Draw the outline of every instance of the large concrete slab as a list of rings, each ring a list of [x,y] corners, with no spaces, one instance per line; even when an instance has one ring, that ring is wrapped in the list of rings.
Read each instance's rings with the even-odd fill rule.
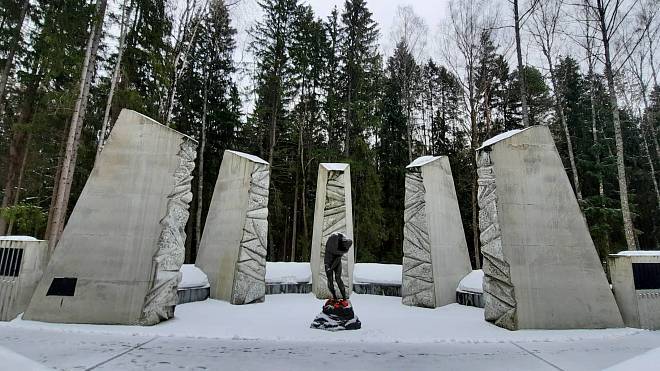
[[[510,135],[504,135],[477,150],[479,184],[478,195],[481,250],[484,258],[484,283],[485,319],[507,329],[553,329],[622,327],[623,322],[599,260],[587,226],[548,128],[544,126],[536,126]]]
[[[423,156],[417,159],[407,166],[405,185],[405,201],[404,224],[402,296],[402,304],[433,308],[456,302],[456,289],[461,279],[471,272],[471,266],[451,169],[448,157]]]
[[[613,254],[608,257],[608,266],[613,287],[615,298],[626,326],[631,327],[656,330],[660,328],[660,251],[624,251],[617,254]]]
[[[343,163],[320,163],[318,172],[311,257],[312,289],[317,298],[322,299],[333,298],[327,287],[327,279],[324,268],[325,245],[330,235],[334,233],[341,232],[353,240],[353,227],[350,165]],[[349,297],[352,290],[355,243],[342,258],[342,280],[346,287]]]
[[[154,324],[173,316],[177,297],[176,291],[180,278],[179,270],[184,258],[185,225],[188,218],[188,205],[192,197],[190,190],[196,150],[196,141],[133,111],[123,109],[81,194],[24,316],[26,319],[51,322],[107,324]]]
[[[226,150],[224,154],[196,260],[196,266],[207,274],[211,288],[211,298],[227,301],[233,304],[245,304],[263,302],[265,297],[265,280],[268,226],[269,164],[258,157],[234,151]]]
[[[8,321],[13,319],[20,313],[24,312],[27,307],[46,266],[48,254],[48,241],[38,240],[31,241],[7,237],[0,240],[0,321]]]

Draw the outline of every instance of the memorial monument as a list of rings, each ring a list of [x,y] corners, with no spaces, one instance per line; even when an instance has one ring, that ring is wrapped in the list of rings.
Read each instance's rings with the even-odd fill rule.
[[[349,164],[341,163],[321,163],[319,166],[314,217],[311,258],[312,282],[312,290],[318,299],[328,299],[332,297],[328,287],[324,268],[325,246],[328,239],[333,233],[341,232],[352,240],[353,236],[353,227],[351,189],[350,168]],[[354,256],[354,247],[350,249],[342,258],[342,281],[347,284],[347,297],[352,292]]]
[[[190,190],[196,152],[196,141],[134,111],[122,110],[101,154],[87,181],[39,284],[24,315],[25,319],[52,322],[106,324],[151,325],[172,317],[177,300],[177,287],[180,280],[180,268],[184,259],[185,226],[189,215],[188,206],[192,198]]]
[[[406,167],[403,256],[402,303],[408,305],[433,308],[456,302],[456,289],[461,279],[471,272],[471,266],[454,184],[448,157],[422,156]]]
[[[361,322],[355,315],[353,307],[347,296],[346,290],[341,277],[342,273],[342,257],[349,251],[353,241],[344,234],[340,233],[333,233],[328,239],[325,246],[324,267],[328,288],[332,295],[332,298],[327,300],[323,306],[322,311],[314,320],[311,325],[311,328],[333,331],[346,330],[355,330],[361,328]],[[341,294],[341,299],[338,298],[334,285],[336,282]]]
[[[265,278],[268,226],[269,164],[258,157],[234,151],[226,150],[224,154],[206,221],[197,257],[196,264],[208,277],[211,288],[211,298],[227,301],[233,304],[248,304],[264,301],[266,288]]]
[[[485,319],[507,329],[565,329],[623,327],[622,319],[591,239],[587,225],[579,207],[548,127],[536,126],[524,130],[506,133],[485,142],[483,146],[477,149],[479,221],[481,248],[483,254]]]

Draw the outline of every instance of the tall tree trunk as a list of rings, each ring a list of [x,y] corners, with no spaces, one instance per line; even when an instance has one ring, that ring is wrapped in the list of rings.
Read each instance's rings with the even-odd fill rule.
[[[592,52],[593,39],[587,31],[587,45],[586,50],[588,66],[589,90],[590,109],[591,113],[592,134],[594,145],[595,147],[599,144],[598,140],[597,119],[597,112],[595,106],[596,97],[595,96],[595,90],[596,88],[594,70],[594,58]],[[600,171],[600,150],[595,155],[596,166],[599,171],[598,183],[599,185],[599,195],[601,198],[601,203],[604,203],[604,194],[603,175]]]
[[[624,230],[628,250],[636,250],[635,234],[630,209],[628,195],[624,155],[624,148],[619,110],[610,52],[610,48],[608,30],[606,23],[606,19],[605,9],[602,5],[601,0],[598,0],[598,15],[605,57],[605,75],[607,81],[615,135],[616,152],[619,192]]]
[[[345,138],[345,142],[344,155],[347,159],[350,154],[350,137],[351,129],[352,121],[351,123],[352,107],[352,93],[351,84],[350,80],[348,84],[347,105],[346,119]]]
[[[20,199],[20,194],[22,186],[25,169],[26,167],[29,150],[28,150],[31,139],[31,133],[28,133],[28,135],[25,146],[26,147],[23,151],[23,156],[20,167],[19,173],[19,177],[16,184],[16,187],[13,201],[11,202],[11,206],[15,206],[19,203]],[[7,231],[7,235],[11,235],[13,231],[14,220],[11,220]]]
[[[29,0],[23,0],[20,13],[15,32],[14,39],[6,58],[2,73],[0,76],[0,116],[4,113],[5,105],[6,85],[7,87],[8,77],[13,67],[13,63],[16,52],[20,45],[21,31],[30,5]]]
[[[120,76],[123,54],[125,47],[125,41],[128,30],[128,21],[131,11],[128,5],[129,0],[124,0],[120,30],[120,35],[117,60],[114,68],[109,92],[106,104],[102,126],[99,136],[95,160],[95,164],[97,162],[106,140],[110,117],[110,113],[115,90]]]
[[[513,0],[514,12],[514,22],[516,46],[516,50],[519,76],[519,85],[521,98],[523,126],[527,128],[530,124],[529,119],[529,112],[527,100],[526,82],[522,55],[520,31],[520,22],[519,13],[518,0]]]
[[[202,220],[203,200],[204,178],[204,157],[206,141],[207,102],[208,98],[208,77],[205,76],[204,86],[202,119],[200,147],[199,159],[197,203],[195,229],[195,233],[196,243],[195,248],[198,252],[202,235]]]
[[[549,50],[546,52],[546,58],[548,62],[555,102],[556,111],[560,118],[561,124],[564,130],[567,146],[569,158],[575,191],[576,196],[581,208],[583,201],[577,168],[575,160],[571,137],[560,96],[559,88]]]
[[[85,59],[83,63],[78,97],[76,101],[70,124],[60,178],[55,181],[59,183],[57,187],[57,194],[54,194],[55,201],[52,219],[48,221],[50,225],[48,238],[50,252],[54,249],[64,226],[72,181],[74,172],[83,120],[88,99],[91,82],[94,71],[96,56],[101,37],[107,4],[107,0],[98,0],[97,5],[97,13],[88,40]]]

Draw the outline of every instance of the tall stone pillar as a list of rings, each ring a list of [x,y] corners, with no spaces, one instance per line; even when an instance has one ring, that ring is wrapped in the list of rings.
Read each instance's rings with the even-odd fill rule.
[[[88,179],[38,286],[24,315],[24,319],[52,322],[106,324],[137,324],[150,325],[172,317],[177,300],[177,287],[181,278],[179,270],[184,260],[185,226],[189,215],[188,208],[192,198],[191,183],[196,154],[196,141],[134,111],[123,109]]]
[[[227,301],[233,304],[247,304],[265,301],[265,278],[268,224],[269,164],[258,157],[239,152],[227,150],[224,154],[206,221],[195,265],[207,274],[211,288],[210,293],[211,298]]]
[[[479,219],[481,248],[483,254],[485,319],[507,329],[557,329],[622,327],[622,319],[599,260],[586,223],[548,128],[544,126],[536,126],[524,130],[505,133],[485,142],[477,151]]]
[[[334,233],[341,232],[353,240],[353,228],[350,165],[343,163],[321,163],[319,167],[316,196],[311,257],[312,283],[312,290],[318,299],[328,299],[333,297],[327,287],[327,279],[324,268],[325,245],[329,236]],[[355,243],[342,258],[342,279],[349,295],[352,291]]]
[[[456,289],[461,279],[471,272],[471,266],[454,184],[448,157],[422,156],[406,167],[403,257],[402,302],[407,305],[433,308],[456,302]]]

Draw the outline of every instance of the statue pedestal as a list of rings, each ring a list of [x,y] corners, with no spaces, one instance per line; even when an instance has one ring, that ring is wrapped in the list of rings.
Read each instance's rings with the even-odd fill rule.
[[[316,316],[310,327],[312,328],[330,331],[353,330],[361,329],[361,322],[355,314],[351,302],[348,300],[344,300],[336,301],[332,299],[328,299],[325,303],[320,314]]]

